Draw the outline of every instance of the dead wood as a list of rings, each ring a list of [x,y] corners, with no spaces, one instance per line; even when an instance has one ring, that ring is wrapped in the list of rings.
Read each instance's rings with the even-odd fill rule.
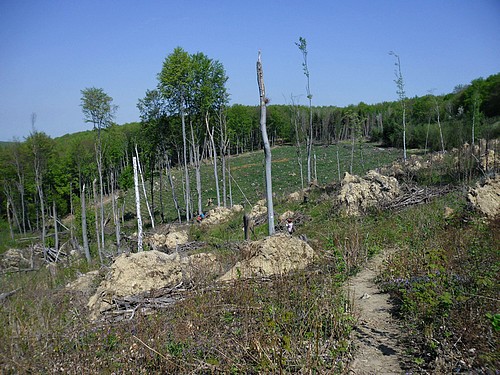
[[[432,199],[446,194],[453,190],[453,187],[449,185],[443,186],[422,187],[403,185],[402,189],[404,193],[392,200],[381,204],[382,209],[396,210],[400,210],[410,206],[425,203]]]
[[[8,292],[1,293],[0,296],[0,303],[1,303],[8,298],[16,293],[21,289],[19,288]]]

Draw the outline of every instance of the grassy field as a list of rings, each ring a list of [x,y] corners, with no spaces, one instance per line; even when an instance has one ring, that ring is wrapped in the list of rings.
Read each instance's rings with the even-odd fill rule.
[[[233,204],[241,204],[248,207],[264,197],[265,192],[264,159],[263,150],[242,155],[234,156],[229,159],[233,200]],[[297,160],[297,148],[292,146],[284,146],[272,148],[272,162],[273,192],[278,199],[302,188],[301,182],[300,171]],[[337,145],[323,146],[314,148],[318,184],[323,185],[333,181],[338,181],[339,170],[342,179],[344,172],[351,171],[351,143],[341,143]],[[352,173],[362,175],[369,170],[392,162],[401,156],[401,150],[386,148],[380,148],[370,144],[356,144],[352,165]],[[210,197],[216,204],[216,195],[213,168],[212,164],[204,164],[201,168],[204,210],[210,208],[205,205]],[[166,221],[174,221],[176,217],[169,184],[163,195],[163,201],[165,208]],[[183,196],[182,175],[180,170],[174,168],[175,187],[180,206],[185,207]],[[133,190],[125,196],[125,211],[134,214],[136,210]],[[197,194],[196,196],[194,171],[190,171],[192,195],[196,210]],[[302,149],[304,183],[307,188],[306,161],[306,152]],[[158,179],[156,179],[157,185],[155,191],[155,211],[158,211],[160,195],[158,191]],[[141,207],[141,213],[144,219],[149,216],[144,202]],[[148,196],[150,201],[149,188],[146,187]],[[219,170],[219,180],[223,176]],[[222,181],[220,187],[222,195]]]
[[[85,295],[63,289],[66,283],[91,268],[83,262],[51,272],[46,267],[37,272],[8,274],[0,276],[0,291],[19,290],[0,305],[0,365],[4,373],[221,373],[236,374],[269,373],[324,373],[347,374],[349,361],[355,352],[349,335],[357,322],[342,286],[343,282],[361,267],[368,257],[387,248],[400,249],[380,275],[380,286],[392,294],[407,342],[405,369],[410,373],[446,373],[461,372],[492,373],[499,368],[499,289],[500,255],[498,249],[500,228],[498,221],[483,221],[467,204],[463,188],[459,186],[447,194],[424,204],[397,211],[372,210],[364,216],[347,218],[338,215],[330,199],[321,188],[313,189],[307,202],[291,202],[283,197],[301,187],[293,146],[273,149],[273,170],[276,195],[275,208],[279,213],[291,209],[309,219],[296,226],[296,236],[305,236],[321,258],[306,270],[267,280],[239,281],[228,287],[215,286],[208,280],[201,281],[187,298],[168,309],[149,315],[137,314],[134,319],[113,324],[93,323],[87,317]],[[213,251],[222,262],[235,262],[241,256],[234,246],[235,241],[242,238],[241,216],[219,226],[204,228],[192,226],[190,238],[206,242],[205,251]],[[252,204],[263,195],[263,153],[252,153],[232,158],[231,165],[234,178]],[[363,175],[370,168],[391,162],[400,152],[364,145],[364,164],[356,151],[352,172]],[[337,165],[337,145],[316,149],[318,178],[322,185],[338,178]],[[348,171],[350,162],[350,144],[338,146],[341,172]],[[433,181],[448,181],[446,169],[436,169]],[[255,237],[264,237],[267,232],[264,224],[256,229]],[[233,185],[235,203],[244,202],[243,194],[238,196]],[[445,206],[455,211],[449,218],[444,216]],[[214,193],[207,182],[206,198]],[[204,175],[211,176],[210,166],[205,166]]]

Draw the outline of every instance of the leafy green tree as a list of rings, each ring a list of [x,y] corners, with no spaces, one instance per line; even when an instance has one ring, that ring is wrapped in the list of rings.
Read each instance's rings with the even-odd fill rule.
[[[113,120],[118,107],[112,103],[113,99],[100,88],[91,87],[81,90],[81,105],[85,122],[93,124],[93,128],[97,131],[96,154],[96,159],[98,168],[100,195],[100,227],[101,239],[98,238],[98,248],[102,260],[102,250],[105,246],[104,228],[103,179],[102,145],[101,140],[101,131],[109,127]]]
[[[46,175],[48,171],[48,164],[53,148],[53,140],[43,132],[42,133],[34,129],[26,140],[28,147],[32,153],[32,164],[35,172],[34,176],[36,188],[38,196],[42,221],[41,230],[41,235],[42,245],[44,249],[44,257],[46,254],[46,234],[45,201],[45,191]]]
[[[191,78],[190,70],[191,60],[190,55],[179,46],[164,60],[162,71],[158,74],[159,88],[169,104],[171,112],[181,117],[182,136],[183,148],[183,160],[185,184],[185,197],[186,219],[188,222],[191,218],[190,189],[190,181],[188,168],[187,147],[186,118],[186,108],[187,104],[190,100]]]

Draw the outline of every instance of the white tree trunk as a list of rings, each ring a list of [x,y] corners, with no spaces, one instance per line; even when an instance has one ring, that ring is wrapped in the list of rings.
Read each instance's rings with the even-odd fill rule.
[[[183,222],[182,221],[181,218],[181,214],[179,205],[176,194],[175,189],[174,183],[171,171],[171,164],[170,159],[167,155],[166,166],[166,170],[170,185],[172,193],[172,198],[174,202],[175,208],[177,212],[179,223]]]
[[[187,153],[187,139],[185,121],[185,116],[183,108],[181,108],[181,121],[182,125],[183,147],[184,168],[185,188],[185,196],[186,218],[186,222],[189,222],[191,218],[190,197],[190,184],[188,168]]]
[[[136,208],[138,228],[138,250],[139,252],[143,251],[142,224],[141,210],[140,203],[140,198],[138,178],[138,170],[137,161],[136,157],[133,157],[134,182],[135,192]]]
[[[96,235],[98,250],[98,252],[101,264],[103,264],[103,260],[101,242],[100,238],[99,223],[98,205],[97,198],[96,185],[96,181],[94,178],[93,185],[94,205],[95,211],[95,215]]]
[[[268,100],[265,95],[265,90],[262,65],[261,60],[261,55],[259,50],[257,65],[257,75],[260,97],[260,102],[261,112],[260,123],[265,155],[265,171],[266,191],[268,215],[268,231],[269,235],[273,235],[275,231],[274,226],[274,216],[271,171],[271,152],[266,125],[266,108]]]
[[[137,160],[136,159],[138,170],[138,172],[140,176],[142,189],[146,204],[147,208],[150,218],[153,230],[155,228],[154,219],[148,200],[148,199],[145,187],[143,176],[141,165],[137,149],[137,145],[136,144],[135,148]]]
[[[83,244],[85,256],[88,263],[92,262],[91,261],[91,258],[88,240],[87,231],[86,207],[85,201],[85,185],[84,183],[81,192],[81,205],[82,213],[81,211],[82,229]]]

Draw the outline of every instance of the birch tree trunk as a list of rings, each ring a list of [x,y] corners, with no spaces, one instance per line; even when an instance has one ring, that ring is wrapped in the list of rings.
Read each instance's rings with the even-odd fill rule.
[[[58,227],[57,217],[56,204],[54,199],[53,204],[53,213],[54,227],[55,233],[54,231],[55,241],[55,249],[57,252],[58,254],[59,250],[59,246]],[[56,256],[56,260],[57,262],[57,258]]]
[[[181,223],[182,222],[180,208],[176,194],[175,189],[175,187],[171,171],[171,162],[169,157],[167,155],[166,165],[166,169],[172,193],[172,200],[173,198],[175,208],[177,212],[179,223]]]
[[[201,161],[202,157],[200,154],[200,147],[199,143],[195,141],[194,135],[194,131],[192,123],[190,125],[191,134],[192,150],[193,161],[195,168],[195,175],[196,185],[198,204],[198,215],[201,215],[203,213],[202,196],[201,168]]]
[[[81,210],[82,230],[83,244],[85,256],[88,263],[92,262],[91,261],[91,258],[88,240],[87,231],[86,207],[85,200],[85,184],[83,184],[83,187],[81,191],[81,206],[82,212]]]
[[[187,139],[185,121],[185,116],[184,109],[182,108],[180,109],[181,115],[182,132],[183,140],[183,149],[184,167],[185,189],[185,198],[186,218],[186,222],[189,222],[191,218],[190,197],[190,182],[188,169],[187,150]]]
[[[214,129],[210,130],[209,120],[208,113],[206,113],[205,117],[205,121],[207,129],[207,131],[209,135],[211,152],[213,160],[214,172],[215,184],[217,199],[217,206],[219,207],[221,206],[220,191],[218,175],[217,157],[217,153],[216,148],[214,137]]]
[[[148,198],[146,192],[143,176],[141,165],[139,158],[137,147],[137,145],[136,144],[135,148],[137,160],[136,160],[139,176],[140,174],[142,188],[146,204],[150,218],[153,230],[155,228],[154,219],[150,206],[148,202]]]
[[[8,199],[6,202],[6,211],[9,228],[9,232],[10,234],[11,240],[14,240],[14,234],[12,225],[12,221],[10,213],[10,202]]]
[[[265,155],[265,171],[266,191],[268,215],[268,231],[269,235],[273,235],[275,231],[274,228],[274,217],[273,202],[272,189],[271,166],[271,151],[268,138],[266,124],[266,108],[268,100],[265,95],[265,90],[262,65],[261,60],[261,54],[259,50],[257,65],[257,75],[260,97],[260,104],[261,110],[260,123]]]
[[[111,177],[111,186],[112,206],[113,216],[115,227],[115,232],[117,249],[117,253],[120,254],[121,252],[121,247],[120,249],[121,243],[120,232],[121,228],[120,225],[119,210],[117,204],[117,199],[116,199],[114,187],[115,183],[115,172],[116,171],[112,170],[110,171]]]
[[[139,252],[143,251],[142,230],[142,221],[140,203],[140,198],[138,178],[138,170],[137,161],[136,157],[133,157],[134,182],[135,192],[136,208],[138,228],[138,250]]]
[[[101,264],[103,264],[102,250],[101,243],[99,227],[99,222],[98,217],[99,219],[98,208],[97,194],[96,187],[96,182],[95,178],[92,185],[93,189],[94,203],[95,215],[96,235],[98,250],[98,252]]]

